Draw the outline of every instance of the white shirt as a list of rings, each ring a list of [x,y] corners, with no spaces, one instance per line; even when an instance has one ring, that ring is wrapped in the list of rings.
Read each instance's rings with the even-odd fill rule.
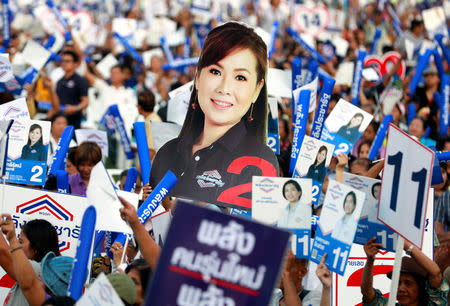
[[[282,210],[280,216],[278,220],[278,227],[283,228],[307,229],[311,229],[311,218],[312,210],[311,205],[305,204],[300,201],[295,203],[291,211],[289,211],[289,204]]]
[[[354,236],[358,222],[358,221],[353,218],[353,216],[348,217],[344,222],[344,216],[338,220],[335,225],[335,227],[332,233],[332,238],[333,238],[347,244],[352,244],[353,242]]]

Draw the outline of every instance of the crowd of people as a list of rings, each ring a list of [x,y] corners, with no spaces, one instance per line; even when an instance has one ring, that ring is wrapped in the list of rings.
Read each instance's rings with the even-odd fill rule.
[[[255,175],[288,177],[295,126],[292,119],[294,102],[290,98],[274,96],[278,102],[279,154],[275,155],[266,144],[269,89],[267,75],[269,68],[290,70],[295,57],[301,58],[305,71],[313,55],[285,30],[293,24],[293,3],[281,0],[259,1],[210,2],[211,10],[207,15],[183,1],[118,2],[109,20],[91,10],[93,20],[105,37],[102,43],[83,49],[75,34],[63,45],[54,59],[46,64],[31,83],[24,84],[20,94],[7,91],[0,92],[0,103],[7,103],[21,96],[26,98],[31,119],[52,121],[47,160],[50,165],[65,127],[106,130],[100,121],[110,105],[117,105],[130,140],[134,138],[133,122],[144,121],[152,166],[148,185],[139,176],[134,190],[144,202],[169,169],[180,179],[173,192],[160,203],[165,210],[175,209],[177,197],[193,199],[196,203],[228,214],[231,201],[220,193],[222,185],[235,186],[250,182]],[[340,3],[326,1],[323,5],[340,16],[336,27],[324,38],[319,35],[309,40],[317,52],[327,59],[315,73],[336,79],[327,112],[327,116],[340,99],[352,101],[352,83],[338,81],[345,65],[356,62],[360,49],[380,58],[388,52],[397,52],[399,60],[391,64],[375,80],[362,77],[357,106],[375,117],[359,139],[358,131],[364,116],[359,112],[336,133],[354,144],[350,154],[333,157],[327,172],[324,165],[328,152],[325,146],[320,147],[315,160],[308,170],[308,177],[324,180],[318,203],[312,207],[314,215],[320,215],[329,179],[341,181],[343,172],[381,179],[387,142],[382,145],[376,163],[368,157],[383,118],[392,114],[392,123],[424,145],[438,151],[450,151],[450,137],[441,120],[441,100],[449,99],[442,76],[450,71],[448,40],[445,50],[425,44],[434,41],[434,34],[427,31],[421,11],[445,6],[445,1],[400,1],[349,1],[344,8]],[[10,214],[3,214],[0,224],[4,236],[0,235],[0,265],[16,283],[6,298],[4,305],[68,305],[72,302],[66,295],[73,259],[59,254],[57,230],[47,221],[37,219],[22,226],[18,237]],[[404,248],[408,256],[403,257],[397,298],[399,305],[446,305],[449,288],[447,284],[450,280],[450,202],[449,163],[440,162],[443,183],[434,186],[434,258],[406,241]],[[160,246],[153,240],[151,224],[142,225],[134,207],[122,198],[123,207],[120,212],[133,230],[134,237],[127,245],[103,243],[101,255],[93,260],[92,279],[105,272],[125,305],[142,305],[161,251]],[[281,280],[274,291],[270,305],[331,305],[332,277],[323,260],[318,266],[289,254],[282,269]],[[104,156],[98,143],[70,141],[66,164],[71,195],[85,196],[93,167],[103,159],[108,168],[122,170],[117,186],[123,190],[129,167],[136,166],[141,169],[138,158],[128,159],[117,133],[108,137],[108,157]],[[169,93],[193,80],[179,137],[165,143],[161,148],[155,145],[152,133],[152,122],[170,122],[169,104],[174,102]],[[148,62],[142,64],[132,52],[120,51],[110,26],[114,17],[134,19],[149,35],[135,51],[140,54],[155,50]],[[18,22],[19,17],[29,14],[33,7],[25,6],[16,12],[16,18],[12,20],[9,44],[3,46],[13,66],[28,40],[33,39],[45,44],[52,35]],[[384,305],[388,302],[380,290],[373,288],[373,272],[376,255],[382,245],[374,237],[363,246],[367,256],[361,284],[364,305]],[[152,19],[169,19],[184,35],[184,39],[163,52],[150,36],[159,34],[152,29]],[[22,157],[42,159],[42,127],[33,124],[29,131],[29,141],[22,149]],[[441,63],[430,59],[417,88],[412,93],[409,86],[426,45],[441,55]],[[294,180],[286,182],[282,194],[289,203],[285,213],[298,208],[302,190]],[[271,34],[275,22],[279,23],[272,48],[267,59],[268,47],[251,27],[257,27]],[[228,172],[229,166],[244,157],[253,157],[252,162],[256,169]],[[95,65],[111,54],[118,62],[111,66],[107,78]],[[356,195],[349,192],[343,206],[345,213],[351,215],[356,205]],[[335,51],[342,46],[330,43],[331,36],[338,36],[348,46],[343,54]],[[198,63],[176,67],[176,60],[199,57]],[[215,181],[209,180],[205,170],[217,169],[223,176]],[[43,189],[57,191],[55,178],[49,176]],[[308,114],[306,135],[310,135],[314,116],[314,112]],[[349,237],[343,231],[334,231],[334,237]],[[373,49],[374,36],[377,30],[382,32]],[[280,222],[296,223],[285,215]],[[199,175],[210,189],[198,184]],[[198,18],[209,17],[199,28]],[[210,34],[206,37],[198,33],[206,28]],[[450,20],[447,14],[445,30],[449,30]],[[398,70],[402,61],[405,65],[403,73]],[[242,199],[252,202],[247,193]],[[396,99],[391,92],[401,92]],[[344,215],[340,224],[348,222]],[[93,9],[87,3],[84,10]]]

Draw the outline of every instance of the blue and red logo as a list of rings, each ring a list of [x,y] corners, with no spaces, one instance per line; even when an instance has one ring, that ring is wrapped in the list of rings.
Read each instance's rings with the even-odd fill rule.
[[[42,196],[22,204],[18,205],[15,212],[29,215],[37,213],[38,214],[42,214],[46,215],[50,214],[60,220],[69,221],[73,221],[73,215],[48,195],[44,195]]]
[[[21,110],[21,109],[17,107],[11,106],[5,111],[5,112],[3,116],[5,117],[11,114],[17,113],[22,111]]]

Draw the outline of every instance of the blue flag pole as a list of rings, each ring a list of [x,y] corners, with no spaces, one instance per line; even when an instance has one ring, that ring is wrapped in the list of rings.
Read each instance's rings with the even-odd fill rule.
[[[117,38],[124,47],[129,55],[131,56],[140,63],[144,63],[143,59],[142,58],[138,52],[129,44],[127,40],[116,32],[114,32],[114,37]]]
[[[143,185],[149,184],[149,179],[151,168],[151,163],[145,127],[145,122],[135,122],[133,125],[134,129],[137,146],[139,161],[141,168],[141,173]]]
[[[326,114],[327,114],[330,99],[331,99],[333,88],[334,88],[335,80],[331,78],[325,77],[317,108],[316,109],[315,117],[311,133],[311,136],[317,139],[320,139]]]
[[[352,90],[351,89],[352,97],[352,104],[354,105],[358,105],[359,101],[359,94],[362,76],[362,71],[364,67],[364,60],[366,55],[366,51],[362,50],[358,50],[358,58],[356,63],[353,81]]]
[[[384,118],[378,130],[372,145],[370,149],[368,158],[373,161],[377,156],[386,136],[389,126],[390,123],[393,122],[393,118],[392,114],[387,114]]]
[[[422,76],[422,74],[424,70],[428,64],[430,57],[432,53],[432,50],[428,49],[427,49],[425,53],[419,60],[417,66],[416,71],[409,85],[409,95],[411,96],[414,94],[418,84]]]
[[[83,217],[81,227],[79,240],[75,258],[73,265],[70,281],[67,293],[70,296],[77,301],[81,297],[85,280],[87,276],[88,271],[87,267],[91,251],[93,235],[95,229],[96,217],[96,211],[95,207],[91,205],[85,210]]]

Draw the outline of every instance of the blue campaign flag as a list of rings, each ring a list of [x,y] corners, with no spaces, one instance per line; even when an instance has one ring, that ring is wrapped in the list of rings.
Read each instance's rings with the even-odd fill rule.
[[[393,118],[392,114],[387,114],[389,115],[385,116],[378,130],[372,145],[370,149],[368,158],[373,161],[377,156],[386,136],[389,126],[390,123],[393,122]]]
[[[151,167],[151,163],[145,127],[145,122],[135,122],[133,125],[134,129],[137,146],[139,161],[141,168],[141,173],[143,185],[149,184],[149,179]]]
[[[311,56],[321,64],[325,64],[326,62],[325,58],[316,50],[310,46],[299,36],[297,32],[296,32],[292,29],[288,27],[286,30],[290,36],[291,36],[304,48],[308,51]]]
[[[65,168],[67,152],[68,152],[70,142],[73,136],[74,130],[73,126],[67,126],[64,130],[61,136],[56,149],[55,153],[53,157],[52,163],[49,171],[48,174],[52,174],[56,175],[56,171],[59,170],[64,170]]]
[[[297,110],[297,116],[292,147],[289,172],[291,175],[294,171],[297,160],[299,156],[300,148],[302,144],[306,131],[307,120],[310,100],[311,90],[302,90],[300,93],[299,102]]]
[[[9,9],[9,5],[8,0],[2,0],[2,30],[3,42],[3,46],[5,49],[9,47],[10,35]]]
[[[88,271],[86,268],[88,266],[88,262],[90,255],[93,236],[95,228],[96,218],[96,211],[95,207],[91,205],[86,210],[83,216],[80,233],[79,241],[73,266],[69,285],[67,294],[77,301],[81,296],[83,291],[84,283],[86,279]]]
[[[411,96],[413,95],[422,76],[422,74],[428,64],[432,51],[431,49],[427,49],[424,55],[420,57],[416,68],[416,71],[410,82],[409,87],[409,95]]]
[[[317,108],[316,109],[315,120],[314,118],[313,126],[311,132],[311,136],[317,139],[320,139],[326,114],[327,114],[328,108],[335,82],[333,78],[324,77],[324,81]]]
[[[140,54],[131,46],[127,40],[116,32],[114,34],[115,39],[116,37],[124,47],[129,55],[131,56],[140,63],[143,64],[144,62]]]
[[[381,36],[382,32],[382,30],[378,28],[377,28],[374,34],[374,37],[372,43],[371,48],[369,53],[371,54],[375,54],[377,52],[378,42]]]
[[[294,90],[299,88],[302,86],[301,69],[302,63],[300,58],[296,57],[294,57],[294,59],[291,63],[292,68],[291,73],[292,71],[292,103],[292,130],[295,130],[296,119],[297,109],[297,105],[295,101],[293,92]]]
[[[174,58],[171,51],[169,46],[164,36],[160,38],[161,46],[162,48],[167,60],[169,64],[173,62],[174,60]]]
[[[115,127],[114,118],[111,113],[110,108],[108,108],[102,117],[100,121],[100,125],[104,126],[106,129],[108,133],[113,134],[115,133]]]
[[[213,295],[217,305],[268,305],[281,269],[290,236],[289,232],[264,225],[246,219],[225,214],[195,205],[182,202],[178,202],[155,273],[147,291],[145,305],[200,305]],[[270,249],[266,246],[270,242]],[[170,286],[171,290],[164,290]]]
[[[57,186],[57,190],[60,194],[61,193],[69,194],[69,175],[67,171],[65,170],[58,170],[56,172]]]
[[[188,66],[193,65],[197,65],[199,58],[197,57],[194,58],[180,59],[178,59],[173,61],[173,62],[166,64],[163,65],[163,70],[165,71],[170,69],[174,69]]]
[[[114,129],[119,133],[121,143],[122,143],[123,148],[126,155],[127,159],[133,159],[135,156],[133,151],[131,147],[131,143],[129,138],[121,115],[116,104],[114,104],[109,107],[109,115],[112,117],[114,125]]]
[[[270,42],[268,48],[268,57],[270,60],[273,53],[275,50],[275,43],[276,37],[278,30],[279,25],[278,21],[274,21],[274,22],[271,29],[271,37]]]
[[[358,105],[359,101],[359,94],[362,76],[362,71],[364,67],[364,60],[366,55],[366,51],[362,50],[358,50],[358,56],[356,64],[355,69],[352,88],[351,92],[352,94],[352,104],[354,105]]]
[[[138,172],[136,167],[132,167],[128,169],[124,190],[125,191],[129,192],[133,192],[135,191],[135,187],[137,180],[138,176]]]
[[[305,78],[302,85],[305,85],[312,82],[317,76],[318,72],[319,65],[316,60],[312,59],[308,62],[306,69],[307,68],[305,76]]]

